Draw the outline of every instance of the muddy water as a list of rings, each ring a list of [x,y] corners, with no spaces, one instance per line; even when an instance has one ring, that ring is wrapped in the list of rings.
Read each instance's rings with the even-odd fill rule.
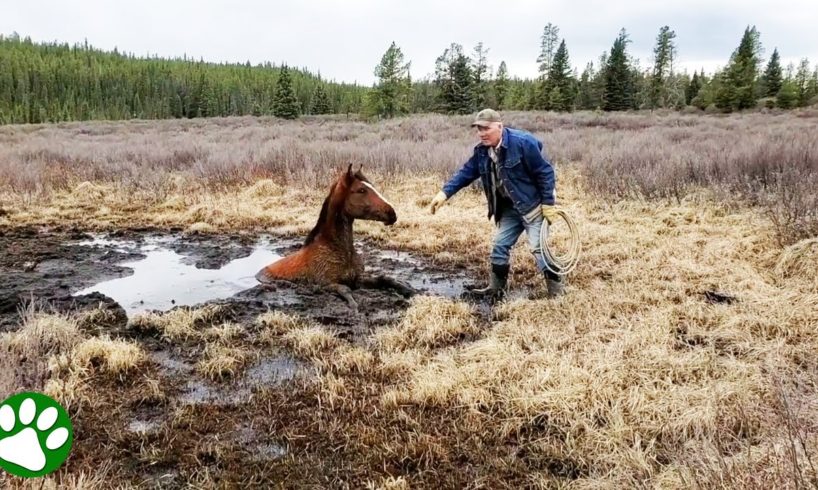
[[[268,352],[252,363],[237,376],[225,382],[216,382],[203,378],[196,372],[194,364],[180,353],[167,349],[151,351],[148,356],[159,369],[159,374],[171,385],[177,387],[169,393],[174,403],[181,405],[212,405],[221,406],[240,405],[252,402],[256,392],[261,390],[285,386],[288,382],[311,375],[311,370],[308,365],[280,352]],[[260,461],[276,459],[287,455],[286,447],[271,439],[269,434],[250,426],[244,425],[226,434],[226,438],[249,452]],[[167,413],[156,412],[152,413],[136,412],[126,425],[125,430],[137,436],[146,436],[157,433],[166,428],[169,418]]]
[[[228,435],[228,438],[250,452],[252,461],[265,461],[277,459],[286,456],[288,452],[285,446],[269,440],[269,436],[262,430],[246,425],[241,425],[233,432]]]
[[[101,249],[138,258],[115,264],[133,272],[128,276],[105,280],[74,292],[74,297],[97,293],[110,297],[124,309],[128,316],[151,310],[167,311],[177,306],[193,306],[216,300],[225,299],[258,286],[255,275],[262,267],[279,259],[298,245],[292,240],[279,240],[263,237],[239,252],[240,257],[224,260],[229,254],[218,257],[220,250],[231,245],[220,242],[216,247],[206,243],[190,244],[175,236],[155,236],[140,240],[118,240],[99,236],[79,242],[80,246]],[[405,252],[377,250],[361,250],[370,273],[385,274],[408,283],[422,293],[454,297],[461,295],[468,279],[464,273],[455,273],[432,266],[419,257]],[[280,291],[276,296],[278,307],[299,302],[298,297]],[[205,255],[211,260],[202,260]]]
[[[253,278],[257,270],[280,257],[292,253],[300,247],[302,239],[242,234],[208,235],[134,230],[102,235],[31,228],[16,230],[0,236],[0,280],[0,332],[20,327],[20,310],[33,301],[55,311],[68,312],[92,308],[105,308],[112,318],[104,327],[113,331],[124,330],[130,316],[148,310],[166,311],[182,305],[199,306],[216,303],[230,311],[229,320],[241,324],[252,324],[258,315],[275,309],[333,327],[341,338],[355,337],[363,338],[381,325],[396,321],[411,303],[392,290],[358,288],[352,293],[359,306],[357,314],[337,295],[322,288],[283,282],[261,287]],[[385,275],[408,283],[424,294],[459,298],[465,283],[473,281],[474,270],[439,264],[423,256],[406,252],[381,249],[367,239],[358,239],[355,245],[363,259],[367,273]]]
[[[177,398],[180,403],[193,405],[205,403],[225,405],[238,404],[248,402],[254,390],[281,384],[295,379],[300,376],[308,376],[307,366],[284,354],[275,355],[271,354],[263,356],[246,368],[240,376],[228,383],[215,383],[200,377],[196,373],[192,364],[166,350],[151,352],[150,357],[159,367],[164,376],[184,381]]]
[[[451,297],[458,297],[464,292],[465,284],[472,281],[465,274],[452,272],[443,268],[435,267],[422,258],[410,253],[390,250],[382,250],[369,254],[377,259],[370,269],[372,271],[395,277],[406,281],[414,288],[427,294]]]
[[[96,240],[88,245],[107,246],[116,249],[137,249],[146,256],[141,259],[122,263],[117,265],[134,270],[133,275],[105,281],[73,293],[77,296],[98,292],[111,298],[121,305],[129,316],[148,310],[166,311],[176,306],[193,306],[214,299],[227,298],[239,292],[252,288],[258,284],[254,276],[265,265],[278,259],[282,256],[268,249],[268,243],[259,243],[246,258],[235,259],[218,269],[201,269],[192,264],[190,258],[168,248],[171,243],[155,241],[138,246],[134,243],[110,243]]]

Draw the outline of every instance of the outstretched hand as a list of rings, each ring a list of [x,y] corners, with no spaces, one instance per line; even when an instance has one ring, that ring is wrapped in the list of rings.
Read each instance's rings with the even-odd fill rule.
[[[447,199],[446,194],[441,190],[432,200],[430,205],[429,210],[431,214],[435,214],[437,210],[444,204]]]

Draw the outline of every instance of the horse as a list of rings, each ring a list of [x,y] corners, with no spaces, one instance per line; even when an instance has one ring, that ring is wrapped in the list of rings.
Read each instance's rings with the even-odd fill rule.
[[[255,277],[263,285],[279,280],[317,284],[339,295],[356,311],[358,306],[352,295],[352,289],[363,287],[390,288],[407,297],[415,293],[414,289],[406,283],[383,276],[368,276],[364,274],[364,264],[353,246],[353,224],[356,219],[379,221],[390,227],[398,220],[393,207],[361,172],[361,168],[353,172],[351,163],[346,171],[342,171],[331,187],[323,203],[317,222],[298,251],[274,262],[260,270]]]

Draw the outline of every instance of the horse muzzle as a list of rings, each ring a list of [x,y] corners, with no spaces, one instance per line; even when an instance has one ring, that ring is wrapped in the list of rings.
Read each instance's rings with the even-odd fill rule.
[[[392,209],[390,209],[386,214],[385,218],[383,222],[387,225],[392,225],[397,221],[397,217],[396,212]]]

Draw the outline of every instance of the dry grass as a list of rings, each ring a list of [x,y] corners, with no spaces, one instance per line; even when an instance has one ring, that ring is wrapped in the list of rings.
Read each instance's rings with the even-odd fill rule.
[[[282,335],[286,334],[295,329],[307,326],[304,320],[296,316],[288,314],[279,310],[277,310],[260,315],[256,320],[256,325],[262,328],[262,332],[260,337],[264,340],[274,343],[274,339]]]
[[[195,367],[198,373],[212,381],[221,381],[239,376],[244,368],[256,355],[245,348],[242,343],[247,334],[245,327],[239,324],[223,321],[228,311],[223,307],[218,305],[207,305],[197,308],[177,308],[164,313],[150,313],[133,316],[128,327],[135,332],[157,336],[168,343],[182,343],[201,347],[201,352]],[[265,316],[275,320],[275,314]]]
[[[166,313],[148,313],[134,316],[128,326],[138,332],[149,333],[157,333],[163,339],[169,342],[174,342],[199,339],[203,336],[202,327],[219,319],[224,310],[218,305],[208,305],[201,308],[178,308]],[[236,333],[234,327],[225,325],[217,329],[212,327],[203,335],[229,336]]]
[[[204,376],[214,381],[218,381],[237,376],[249,361],[250,357],[248,353],[240,348],[225,346],[220,344],[206,345],[203,357],[196,366],[197,371]]]
[[[239,339],[244,335],[244,328],[240,325],[233,323],[225,323],[218,326],[213,326],[204,330],[203,334],[205,339],[208,341],[225,343]]]
[[[42,313],[32,305],[27,308],[22,320],[22,327],[18,330],[8,334],[5,338],[5,344],[21,357],[34,358],[47,356],[54,353],[67,351],[73,348],[82,338],[77,320],[66,315]]]
[[[326,355],[331,354],[339,345],[338,339],[324,327],[318,325],[296,328],[283,335],[282,342],[298,355],[308,359],[319,359]]]
[[[11,223],[31,222],[44,223],[74,221],[95,227],[107,228],[133,222],[163,226],[183,224],[191,230],[204,231],[287,225],[301,226],[298,213],[281,213],[279,208],[300,197],[299,191],[325,189],[333,174],[348,163],[363,164],[366,171],[390,189],[421,175],[442,179],[468,157],[473,140],[465,118],[430,115],[373,124],[318,118],[285,124],[270,118],[233,118],[202,120],[105,122],[1,127],[0,207],[11,211],[5,220]],[[588,189],[607,200],[634,197],[681,199],[705,187],[727,198],[760,206],[775,225],[779,240],[786,244],[818,234],[818,203],[813,190],[818,184],[818,147],[811,135],[818,130],[815,110],[776,114],[745,114],[716,117],[670,113],[612,114],[581,113],[570,115],[522,112],[505,114],[509,125],[530,130],[544,141],[547,152],[562,173],[568,164],[577,164]],[[414,198],[429,199],[439,185],[430,183],[423,194]],[[418,145],[436,149],[417,159]]]
[[[365,375],[371,372],[376,364],[376,358],[372,352],[364,348],[356,346],[342,346],[334,352],[331,356],[320,359],[318,365],[324,367],[333,372],[346,375],[353,374]]]
[[[571,462],[584,477],[575,483],[578,488],[601,486],[633,487],[648,484],[680,488],[690,485],[689,459],[701,454],[720,454],[744,478],[755,466],[754,459],[768,441],[781,440],[781,417],[775,417],[770,372],[776,372],[789,381],[817,368],[808,353],[818,347],[818,294],[802,286],[814,280],[813,240],[782,252],[776,247],[772,231],[760,229],[753,211],[733,211],[707,199],[673,204],[622,202],[610,208],[585,202],[576,215],[584,236],[586,252],[579,270],[571,277],[569,296],[557,301],[520,300],[502,305],[495,313],[498,319],[479,339],[442,349],[448,318],[456,318],[450,326],[471,333],[467,305],[445,305],[460,313],[451,316],[439,308],[446,301],[421,299],[429,308],[417,315],[410,309],[399,326],[379,333],[376,345],[385,371],[398,382],[381,394],[381,406],[388,411],[407,406],[436,407],[448,411],[489,413],[494,436],[542,431],[528,452]],[[723,291],[738,299],[733,305],[707,304],[704,291]],[[536,277],[522,245],[514,261],[525,277]],[[716,471],[696,480],[704,487],[715,485]],[[797,473],[782,471],[772,481],[788,481]],[[813,445],[816,440],[814,429],[804,427]],[[555,475],[544,474],[539,481],[545,486]],[[446,208],[436,220],[449,221]],[[713,460],[695,467],[712,469]],[[485,420],[472,430],[485,430]],[[788,281],[780,287],[778,276]]]
[[[369,490],[407,490],[411,487],[403,477],[389,477],[382,480],[380,484],[376,484],[372,482],[367,482],[366,488]]]
[[[10,394],[24,389],[44,392],[62,403],[66,409],[72,410],[89,401],[88,390],[88,380],[97,372],[108,374],[121,378],[136,370],[145,360],[145,355],[141,347],[135,343],[106,337],[89,336],[78,327],[81,321],[89,325],[92,318],[107,319],[104,315],[90,314],[64,315],[42,312],[32,305],[24,314],[20,329],[0,335],[0,348],[4,353],[2,365],[7,368],[7,376],[0,397],[4,398]]]
[[[114,490],[128,487],[121,485],[111,485],[108,480],[112,465],[108,464],[88,471],[82,471],[74,473],[68,471],[66,467],[59,469],[56,473],[40,478],[26,479],[11,477],[4,473],[0,475],[0,486],[10,490],[84,490],[109,489]]]
[[[818,238],[812,238],[803,240],[786,248],[780,257],[775,267],[776,273],[782,280],[804,284],[806,290],[814,293],[818,292],[818,273],[816,273],[816,264],[818,264]]]
[[[376,341],[380,349],[387,352],[392,351],[400,351],[415,347],[434,348],[454,344],[478,333],[477,321],[473,316],[472,308],[467,304],[455,302],[442,298],[422,296],[414,299],[399,325],[389,329],[382,330],[376,334]]]
[[[42,390],[50,378],[50,359],[69,353],[84,337],[80,331],[77,320],[68,316],[42,312],[32,303],[24,313],[21,326],[18,330],[0,335],[0,352],[2,352],[2,366],[6,368],[3,385],[3,390],[0,394],[0,398],[4,399],[8,396],[23,389],[32,390]]]
[[[85,368],[98,367],[105,372],[119,375],[135,369],[145,360],[145,356],[140,346],[130,341],[114,340],[104,336],[87,339],[77,345],[71,355],[72,361]]]

